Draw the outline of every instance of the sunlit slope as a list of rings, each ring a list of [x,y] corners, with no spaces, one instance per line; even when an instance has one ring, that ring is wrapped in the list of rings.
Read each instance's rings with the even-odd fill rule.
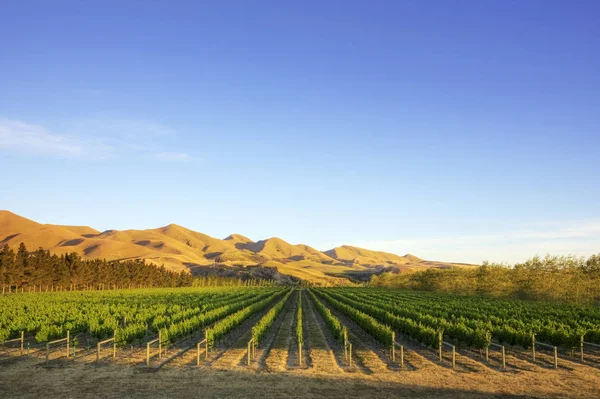
[[[224,239],[215,238],[174,224],[154,229],[140,230],[109,230],[101,232],[86,226],[67,226],[40,224],[7,211],[0,211],[0,245],[8,245],[16,249],[23,241],[29,250],[46,249],[57,254],[76,252],[85,258],[103,258],[109,260],[144,259],[158,265],[164,264],[168,269],[179,271],[198,266],[220,265],[225,266],[242,266],[259,265],[277,268],[280,273],[319,283],[338,283],[340,275],[351,272],[370,272],[384,268],[395,268],[399,270],[426,267],[442,267],[448,264],[423,260],[411,255],[402,256],[349,246],[342,246],[323,252],[304,244],[294,245],[276,237],[256,242],[240,234],[232,234]]]

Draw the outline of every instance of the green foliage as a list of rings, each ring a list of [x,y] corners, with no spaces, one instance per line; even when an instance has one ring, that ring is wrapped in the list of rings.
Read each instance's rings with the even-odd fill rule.
[[[331,298],[366,314],[402,333],[429,345],[435,346],[437,332],[442,331],[446,339],[474,348],[486,348],[493,338],[497,342],[530,347],[532,334],[535,333],[538,341],[558,346],[575,347],[579,345],[581,336],[585,335],[585,340],[594,343],[600,343],[600,310],[596,307],[585,307],[563,304],[499,299],[480,297],[458,296],[450,294],[378,289],[374,288],[331,288],[319,290]]]
[[[306,289],[317,310],[321,315],[325,321],[326,324],[331,331],[333,335],[337,340],[341,341],[344,337],[345,327],[338,318],[334,316],[331,312],[315,295],[310,289]]]
[[[272,282],[265,280],[242,279],[231,277],[214,276],[194,277],[189,273],[168,271],[163,267],[158,267],[142,260],[108,261],[101,259],[84,260],[76,252],[64,255],[51,255],[49,251],[40,249],[30,253],[22,242],[16,253],[6,245],[0,251],[0,285],[9,286],[12,290],[24,288],[25,293],[35,286],[39,289],[48,290],[60,287],[62,291],[70,288],[79,289],[90,288],[167,287],[242,286],[273,286]]]
[[[433,268],[412,273],[387,273],[377,276],[373,276],[369,284],[372,287],[401,288],[425,291],[447,292],[463,295],[479,295],[483,296],[538,300],[571,303],[581,305],[600,305],[600,253],[585,259],[572,256],[558,256],[534,257],[524,262],[513,266],[484,262],[482,267],[438,269]]]
[[[316,290],[317,293],[327,302],[336,309],[349,317],[364,330],[387,347],[393,343],[393,333],[390,327],[379,322],[373,317],[366,313],[360,311],[344,302],[340,301],[326,293],[325,290]]]
[[[299,345],[303,345],[304,342],[303,337],[303,326],[302,319],[303,321],[302,299],[302,291],[298,289],[298,304],[296,316],[296,331],[295,329],[297,341]]]
[[[252,331],[252,337],[257,345],[259,344],[266,333],[277,317],[281,312],[287,301],[289,297],[293,291],[289,290],[287,294],[272,308],[253,326]]]
[[[164,342],[169,342],[199,330],[235,312],[283,292],[281,288],[266,288],[220,287],[215,288],[143,289],[139,290],[62,292],[9,295],[0,297],[0,341],[16,337],[23,331],[34,336],[37,342],[45,342],[64,337],[69,329],[72,334],[87,333],[91,337],[99,340],[111,337],[116,329],[117,345],[124,345],[137,340],[153,338],[160,330]]]
[[[265,309],[275,300],[279,298],[287,292],[289,295],[289,290],[283,290],[279,289],[267,297],[240,310],[216,322],[211,328],[207,329],[207,337],[208,347],[212,347],[216,341],[226,335],[230,331],[241,324],[251,316]]]

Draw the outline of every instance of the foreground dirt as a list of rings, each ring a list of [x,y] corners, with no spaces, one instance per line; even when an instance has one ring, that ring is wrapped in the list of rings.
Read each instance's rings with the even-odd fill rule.
[[[307,370],[271,373],[239,367],[231,370],[219,370],[204,368],[164,368],[159,371],[149,372],[138,367],[121,365],[95,366],[70,362],[45,368],[33,359],[22,359],[17,362],[0,368],[0,392],[4,398],[40,397],[49,398],[102,398],[125,397],[137,398],[156,397],[164,398],[183,397],[225,397],[229,398],[264,397],[272,398],[279,397],[382,397],[487,398],[598,397],[600,390],[598,375],[586,377],[572,375],[568,378],[554,373],[532,374],[524,378],[517,378],[513,375],[504,375],[499,378],[477,373],[431,374],[425,376],[411,372],[382,373],[369,375],[354,373],[325,374]]]

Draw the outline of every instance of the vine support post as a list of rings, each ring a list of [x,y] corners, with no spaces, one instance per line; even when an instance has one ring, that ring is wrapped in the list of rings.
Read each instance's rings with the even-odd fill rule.
[[[554,346],[554,368],[558,368],[558,361],[557,350],[557,346]]]
[[[205,330],[205,337],[206,341],[205,344],[206,348],[205,353],[205,360],[208,360],[209,347],[209,343],[208,330]]]
[[[116,335],[117,333],[116,328],[113,333],[113,359],[116,359]]]
[[[159,353],[159,359],[162,359],[162,335],[160,329],[158,335]]]
[[[401,368],[404,368],[404,348],[403,344],[400,348],[400,358]]]
[[[395,362],[395,344],[396,346],[395,339],[395,332],[392,332],[392,336],[391,353],[392,361]]]
[[[532,334],[532,357],[534,363],[536,360],[535,343],[535,334]]]
[[[66,357],[69,358],[70,340],[70,330],[67,330],[66,345]]]
[[[505,347],[503,344],[502,349],[502,365],[503,369],[506,369],[506,364],[505,351]]]
[[[201,344],[202,343],[198,342],[197,347],[197,366],[201,365],[200,364],[200,354]]]
[[[349,347],[349,366],[352,367],[352,345],[350,342]]]
[[[443,339],[442,332],[438,332],[438,336],[439,358],[440,362],[443,361],[443,352],[442,354],[443,349],[442,347],[443,343]]]
[[[24,331],[21,331],[20,344],[20,355],[23,356],[24,352]]]
[[[489,363],[489,346],[486,346],[485,351],[485,357],[486,363]]]
[[[456,358],[455,353],[456,355],[455,346],[452,346],[452,364],[453,370],[456,366]]]
[[[247,365],[250,366],[251,362],[251,355],[252,347],[251,349],[252,344],[252,340],[249,340],[247,346]]]
[[[147,343],[146,358],[146,365],[149,366],[150,362],[150,343]]]
[[[580,355],[581,359],[580,359],[583,364],[584,360],[584,335],[582,335],[580,339]]]

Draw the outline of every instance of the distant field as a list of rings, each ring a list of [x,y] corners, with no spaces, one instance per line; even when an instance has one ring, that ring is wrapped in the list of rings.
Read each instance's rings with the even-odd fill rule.
[[[12,294],[0,297],[0,341],[6,341],[0,347],[0,390],[14,396],[70,396],[65,382],[76,376],[78,389],[84,389],[92,396],[190,396],[202,385],[204,396],[240,397],[263,394],[319,397],[372,395],[458,397],[597,397],[600,377],[600,309],[535,302],[496,300],[452,295],[365,288],[294,289],[289,287],[235,288],[218,287]],[[37,378],[22,380],[22,373],[33,374]]]

